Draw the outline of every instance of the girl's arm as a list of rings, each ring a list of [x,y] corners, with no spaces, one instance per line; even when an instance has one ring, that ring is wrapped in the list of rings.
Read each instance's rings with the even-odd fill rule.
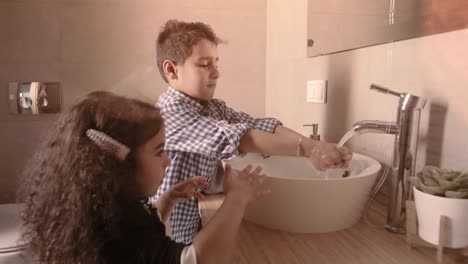
[[[270,193],[270,191],[263,186],[263,177],[259,175],[261,168],[257,167],[253,172],[250,165],[240,172],[235,176],[231,176],[231,168],[227,164],[225,174],[225,183],[224,188],[225,194],[225,198],[221,206],[211,220],[201,230],[195,237],[193,241],[193,245],[197,254],[198,263],[204,264],[219,263],[226,263],[228,260],[235,246],[239,229],[241,224],[245,209],[250,202],[254,200]]]
[[[175,205],[176,204],[172,202],[165,197],[165,194],[169,192],[165,192],[156,202],[154,205],[158,210],[161,216],[161,219],[163,223],[166,223],[168,221],[173,209]]]

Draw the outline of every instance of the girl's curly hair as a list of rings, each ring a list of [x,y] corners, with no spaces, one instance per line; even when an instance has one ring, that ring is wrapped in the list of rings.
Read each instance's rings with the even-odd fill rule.
[[[139,198],[134,177],[135,166],[134,157],[134,150],[157,134],[164,124],[158,111],[153,105],[139,101],[122,97],[106,92],[93,92],[60,117],[54,131],[50,134],[42,147],[32,158],[24,171],[19,196],[27,204],[23,216],[25,228],[24,238],[29,241],[31,250],[40,263],[100,263],[99,250],[106,241],[101,241],[103,237],[111,238],[118,235],[116,224],[122,214],[123,203]],[[110,153],[105,153],[94,144],[85,134],[89,128],[101,131],[130,148],[130,152],[123,162]]]

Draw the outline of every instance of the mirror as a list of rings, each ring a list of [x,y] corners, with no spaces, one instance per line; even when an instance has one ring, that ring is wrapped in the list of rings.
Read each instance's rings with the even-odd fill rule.
[[[308,57],[312,57],[339,52],[386,43],[403,40],[450,31],[468,28],[468,0],[331,0],[327,1],[313,0],[308,0],[307,52]]]
[[[60,84],[57,82],[9,82],[9,99],[10,113],[15,114],[27,115],[31,114],[33,115],[51,113],[56,113],[60,112],[61,106],[61,97]]]

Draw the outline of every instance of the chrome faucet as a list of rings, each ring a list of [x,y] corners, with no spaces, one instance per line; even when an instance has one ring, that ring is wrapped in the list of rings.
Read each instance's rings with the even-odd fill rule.
[[[406,233],[405,223],[406,217],[405,202],[412,199],[412,191],[408,177],[414,175],[417,151],[419,129],[420,115],[421,109],[425,107],[426,99],[411,94],[396,92],[384,87],[375,84],[371,84],[370,89],[383,93],[399,97],[399,101],[396,122],[387,122],[368,120],[358,122],[353,125],[354,134],[371,133],[382,133],[395,135],[393,163],[392,164],[392,173],[389,178],[390,198],[388,206],[387,222],[384,227],[389,231],[399,233]]]

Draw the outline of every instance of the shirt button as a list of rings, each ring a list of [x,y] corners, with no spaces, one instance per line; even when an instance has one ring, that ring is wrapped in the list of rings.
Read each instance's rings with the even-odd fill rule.
[[[227,126],[228,125],[227,121],[223,120],[218,122],[217,121],[216,125],[221,128],[223,128]]]

